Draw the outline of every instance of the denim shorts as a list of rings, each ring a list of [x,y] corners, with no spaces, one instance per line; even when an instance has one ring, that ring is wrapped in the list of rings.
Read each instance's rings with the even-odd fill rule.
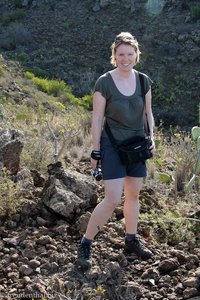
[[[127,165],[122,164],[116,149],[114,148],[109,139],[110,138],[102,137],[100,142],[101,146],[101,167],[103,176],[103,180],[122,178],[127,177],[125,176],[136,177],[146,177],[147,173],[146,164],[145,162],[140,162]]]

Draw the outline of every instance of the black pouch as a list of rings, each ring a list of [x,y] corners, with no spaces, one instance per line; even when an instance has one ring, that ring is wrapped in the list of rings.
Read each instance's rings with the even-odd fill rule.
[[[134,137],[123,142],[117,145],[116,149],[117,148],[120,159],[123,164],[129,164],[133,163],[142,162],[146,160],[151,158],[153,155],[150,149],[151,141],[149,138],[137,136],[134,136]]]

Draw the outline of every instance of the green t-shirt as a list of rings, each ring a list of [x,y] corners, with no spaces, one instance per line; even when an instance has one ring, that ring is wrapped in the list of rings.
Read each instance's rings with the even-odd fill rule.
[[[101,93],[106,100],[105,115],[107,122],[110,127],[115,139],[121,141],[137,135],[144,136],[144,124],[143,120],[144,102],[141,89],[138,71],[134,70],[136,77],[136,88],[134,94],[130,96],[126,96],[120,93],[110,73],[108,72],[99,77],[96,82],[94,88],[93,92],[97,91]],[[147,75],[143,74],[144,76],[144,83],[145,95],[151,87],[152,81]],[[106,137],[107,135],[104,128],[101,136]]]

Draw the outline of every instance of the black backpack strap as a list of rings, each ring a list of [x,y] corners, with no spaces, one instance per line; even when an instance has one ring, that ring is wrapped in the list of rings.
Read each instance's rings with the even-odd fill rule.
[[[139,76],[140,83],[141,87],[142,94],[144,103],[144,107],[145,105],[146,100],[145,97],[144,80],[144,75],[142,73],[138,72]],[[149,136],[150,132],[149,126],[146,114],[144,116],[144,128],[147,135]]]
[[[107,122],[106,120],[105,123],[105,130],[110,140],[114,147],[117,147],[117,144],[115,139]]]
[[[141,87],[142,94],[144,102],[145,104],[145,96],[144,81],[144,75],[142,73],[138,72],[139,76],[140,83]]]

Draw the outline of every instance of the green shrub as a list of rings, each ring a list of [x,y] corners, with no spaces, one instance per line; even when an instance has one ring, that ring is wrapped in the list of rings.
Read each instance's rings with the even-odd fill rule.
[[[3,76],[3,72],[4,74],[3,70],[3,66],[0,65],[0,77]]]
[[[28,79],[30,79],[34,78],[34,74],[31,72],[27,71],[26,70],[25,75]]]
[[[27,72],[29,72],[33,74],[33,77],[45,78],[49,78],[49,76],[48,72],[37,67],[34,67],[30,69],[27,69]]]
[[[14,21],[18,20],[22,18],[26,15],[26,13],[24,9],[18,9],[11,14],[12,21]]]
[[[26,15],[26,13],[24,9],[19,8],[17,9],[16,10],[11,12],[12,13],[5,14],[0,16],[0,22],[5,23],[3,24],[8,24],[12,22],[14,22],[22,18]]]
[[[37,86],[39,90],[55,97],[59,97],[61,102],[66,105],[66,102],[70,102],[76,104],[77,104],[88,110],[92,110],[92,95],[86,95],[82,98],[78,98],[73,95],[71,87],[64,82],[63,80],[59,80],[44,78],[37,77],[34,72],[28,71],[28,70],[25,72],[25,76],[29,79],[31,79],[33,83]]]
[[[163,139],[160,135],[161,140],[160,144],[154,156],[154,161],[156,165],[158,177],[161,179],[161,182],[164,182],[164,175],[162,179],[162,174],[167,174],[166,180],[169,179],[168,183],[174,183],[174,190],[176,194],[184,190],[185,189],[185,185],[189,178],[191,174],[194,159],[195,151],[195,147],[194,142],[191,138],[189,133],[185,132],[181,132],[179,128],[172,129],[171,127],[171,131],[167,137],[166,133]]]
[[[6,50],[12,50],[16,49],[17,46],[22,45],[27,45],[30,41],[31,43],[31,36],[30,32],[26,29],[22,23],[12,23],[7,27],[1,35],[0,44],[0,48],[2,48]]]
[[[67,87],[64,81],[52,80],[50,80],[46,78],[40,78],[35,76],[32,72],[28,71],[26,71],[25,74],[27,78],[32,80],[34,84],[38,87],[38,89],[50,95],[57,97],[61,91],[63,91],[67,90]]]
[[[77,103],[80,104],[79,101],[80,100],[73,95],[71,87],[67,85],[64,81],[60,80],[51,79],[43,78],[36,77],[32,72],[26,70],[25,75],[28,79],[31,79],[33,83],[37,86],[39,90],[50,95],[55,96],[53,97],[58,97],[58,96],[62,98],[62,101],[65,105],[65,102]],[[86,107],[88,105],[87,103]]]
[[[157,78],[155,81],[155,82],[152,88],[155,101],[159,103],[162,102],[166,102],[166,93],[163,85],[160,79],[161,78]]]
[[[76,101],[78,104],[88,110],[92,110],[92,95],[85,95],[85,96],[81,98],[77,98]]]
[[[0,217],[7,217],[12,214],[16,212],[20,206],[22,202],[22,197],[20,191],[20,187],[12,181],[9,173],[6,169],[2,169],[0,173]]]
[[[92,106],[93,100],[92,95],[84,95],[86,96],[82,97],[82,102],[83,100],[82,106],[87,109],[90,110],[92,110]]]
[[[191,6],[191,8],[190,9],[193,16],[193,17],[198,18],[200,17],[200,6]]]
[[[53,147],[50,141],[48,141],[48,137],[45,132],[42,136],[42,132],[40,132],[35,128],[32,129],[32,135],[30,132],[27,138],[27,139],[21,154],[21,165],[30,169],[37,169],[39,172],[46,173],[48,164],[52,163],[53,151]]]
[[[191,228],[192,226],[191,222],[186,219],[182,217],[180,213],[175,211],[173,212],[168,211],[159,220],[159,227],[156,228],[158,228],[161,226],[166,232],[167,243],[171,245],[175,245],[179,243],[179,242],[186,241],[192,237],[193,235]]]
[[[17,8],[22,8],[22,0],[14,0],[14,7]]]
[[[29,55],[27,53],[23,52],[18,52],[20,53],[16,53],[17,59],[21,62],[25,62],[29,60]]]
[[[141,214],[141,219],[144,220],[148,220],[149,223],[151,223],[153,235],[158,243],[166,243],[170,245],[176,245],[181,242],[186,241],[194,236],[192,225],[192,223],[186,218],[182,217],[181,213],[177,210],[170,211],[168,208],[164,208],[166,209],[159,210],[159,214],[156,210],[153,210],[149,213]]]
[[[66,87],[66,85],[64,81],[51,80],[39,78],[37,77],[33,77],[32,80],[34,83],[39,89],[40,90],[47,93],[47,94],[52,95],[56,97],[58,96],[61,91],[65,91]]]

